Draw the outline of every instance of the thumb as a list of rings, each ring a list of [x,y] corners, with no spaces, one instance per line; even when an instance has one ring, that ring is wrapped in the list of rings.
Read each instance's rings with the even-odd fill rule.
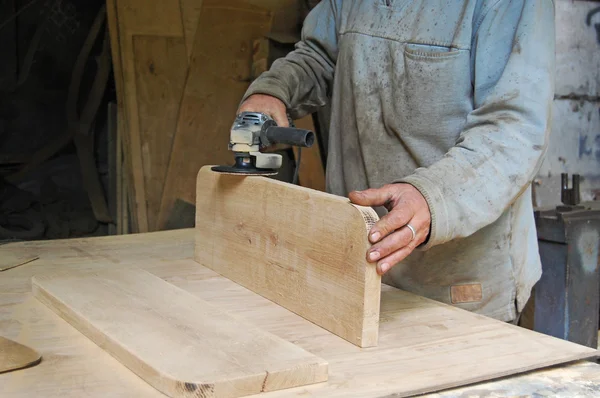
[[[376,189],[369,189],[362,191],[354,191],[349,194],[349,198],[352,203],[363,206],[383,206],[387,203],[392,199],[392,193],[390,189],[386,186]]]

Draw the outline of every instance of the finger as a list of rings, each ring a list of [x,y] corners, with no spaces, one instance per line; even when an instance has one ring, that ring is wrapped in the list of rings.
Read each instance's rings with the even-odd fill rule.
[[[383,238],[405,225],[412,219],[414,214],[410,208],[405,206],[398,206],[381,218],[371,229],[369,235],[370,242],[374,244],[378,242]]]
[[[384,187],[375,189],[374,188],[361,191],[354,191],[349,194],[349,198],[352,203],[362,206],[382,206],[392,200],[392,190],[385,186]]]
[[[408,245],[412,239],[412,231],[407,227],[402,227],[402,228],[392,233],[383,239],[376,245],[375,245],[368,251],[367,258],[369,262],[374,262],[386,257],[392,253]]]
[[[394,252],[390,255],[386,257],[379,262],[377,264],[376,268],[379,275],[382,275],[389,271],[392,267],[396,265],[406,258],[414,249],[412,244],[409,244],[401,249]]]
[[[410,224],[415,230],[417,235],[415,239],[416,240],[421,237],[423,242],[429,234],[430,229],[431,225],[431,220],[428,212],[422,211],[416,213],[414,217],[410,220]],[[417,245],[421,243],[420,241]]]
[[[421,230],[423,231],[418,231],[415,239],[410,241],[407,245],[400,249],[383,258],[378,262],[376,267],[379,274],[382,275],[389,271],[392,267],[396,265],[402,261],[411,254],[418,245],[422,243],[427,235],[425,234],[426,230]]]

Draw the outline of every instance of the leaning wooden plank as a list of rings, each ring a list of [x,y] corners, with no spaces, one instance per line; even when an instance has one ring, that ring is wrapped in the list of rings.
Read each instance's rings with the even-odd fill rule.
[[[117,234],[120,235],[125,233],[124,225],[127,224],[122,220],[127,217],[127,207],[126,203],[127,187],[122,184],[128,172],[132,175],[132,168],[130,163],[123,163],[131,160],[130,156],[124,157],[123,153],[128,153],[128,149],[130,145],[127,130],[126,113],[124,107],[124,86],[122,70],[119,28],[116,0],[106,0],[107,24],[109,32],[113,73],[115,84],[117,101],[116,120],[117,124],[116,137],[116,170],[117,174],[116,191],[117,196],[115,221]],[[138,221],[136,217],[134,221]]]
[[[294,312],[360,347],[376,347],[378,336],[381,279],[373,265],[367,263],[366,254],[368,247],[367,230],[378,217],[372,208],[355,207],[344,198],[267,178],[224,175],[211,171],[209,167],[203,167],[198,174],[197,189],[195,261]]]
[[[33,276],[32,283],[34,296],[156,389],[172,397],[237,397],[326,381],[328,364],[321,359],[289,342],[264,331],[182,290],[143,270],[135,268],[112,270],[100,268],[96,271],[70,271],[49,273]]]
[[[133,35],[149,35],[184,38],[179,0],[117,0],[116,5],[122,75],[123,106],[127,115],[125,119],[127,126],[127,164],[130,173],[129,182],[136,224],[133,232],[149,232],[148,215],[146,201],[146,193],[139,122],[140,118],[137,96],[133,41]]]
[[[137,35],[133,37],[134,61],[137,81],[136,85],[139,119],[139,127],[147,208],[148,230],[155,231],[171,150],[177,122],[179,108],[188,67],[185,43],[183,38]]]
[[[185,39],[186,52],[189,60],[191,59],[198,22],[200,16],[203,0],[180,0],[180,6]]]
[[[177,198],[195,204],[195,179],[201,166],[208,164],[231,162],[232,157],[228,147],[230,130],[239,102],[250,83],[252,55],[251,47],[254,39],[261,37],[269,32],[271,24],[271,12],[239,0],[232,0],[225,2],[218,0],[203,0],[192,56],[179,114],[163,195],[159,217],[159,230],[164,228]]]

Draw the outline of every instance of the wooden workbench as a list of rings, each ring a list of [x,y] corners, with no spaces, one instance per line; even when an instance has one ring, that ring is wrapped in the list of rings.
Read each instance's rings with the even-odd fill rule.
[[[221,277],[191,260],[193,253],[193,231],[189,229],[175,231],[114,237],[19,243],[0,246],[0,257],[4,263],[12,261],[16,264],[38,257],[38,259],[0,273],[0,335],[32,346],[43,353],[43,362],[32,368],[0,375],[0,397],[27,397],[32,396],[55,397],[109,396],[114,397],[148,396],[164,396],[135,375],[31,296],[31,276],[37,273],[67,267],[86,268],[87,264],[100,263],[117,267],[138,266],[177,286],[214,302],[228,311],[239,314],[270,332],[302,346],[310,346],[312,351],[319,355],[335,349],[337,345],[348,344],[273,303]],[[593,397],[600,396],[600,366],[589,360],[495,381],[429,395],[435,397],[508,396],[562,396]],[[333,385],[342,390],[357,386],[365,387],[362,396],[394,396],[394,379],[401,384],[401,369],[390,369],[383,364],[372,364],[380,367],[382,373],[358,384],[353,375],[337,375]],[[208,280],[211,288],[206,290]]]

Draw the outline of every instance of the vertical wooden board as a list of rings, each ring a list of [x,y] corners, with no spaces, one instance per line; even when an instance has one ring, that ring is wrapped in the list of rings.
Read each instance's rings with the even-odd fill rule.
[[[137,97],[133,40],[133,35],[151,35],[183,38],[183,30],[181,16],[181,11],[178,0],[155,0],[150,2],[146,0],[118,0],[116,4],[117,15],[123,79],[122,78],[123,103],[126,113],[128,144],[126,155],[128,159],[127,163],[131,176],[129,180],[130,190],[136,216],[136,225],[135,232],[149,232],[141,143],[139,120],[139,113]]]
[[[150,231],[156,230],[157,219],[160,208],[161,199],[176,127],[180,102],[187,72],[187,59],[184,40],[180,38],[175,38],[155,36],[133,36],[137,96],[142,160],[143,166],[147,209],[148,227]]]
[[[249,85],[251,70],[253,40],[269,32],[271,21],[270,12],[238,0],[229,1],[225,4],[216,0],[204,0],[197,29],[193,53],[180,110],[159,216],[159,229],[164,228],[176,198],[195,203],[195,179],[200,168],[207,164],[232,163],[233,155],[228,148],[230,130],[239,102]]]
[[[186,50],[188,58],[191,58],[192,54],[195,37],[203,1],[204,0],[180,0],[181,13],[185,39]]]
[[[117,10],[116,0],[106,0],[107,20],[111,44],[111,52],[117,99],[117,170],[118,177],[117,184],[117,234],[123,234],[125,230],[125,226],[124,217],[126,220],[128,206],[126,201],[128,186],[122,182],[127,178],[126,173],[130,174],[130,180],[133,176],[132,159],[129,155],[130,141],[127,126],[128,126],[124,103],[124,92],[123,71],[121,59],[121,50],[118,15]],[[135,209],[132,214],[137,221]]]
[[[100,266],[91,271],[48,272],[32,277],[32,287],[34,296],[152,386],[171,397],[237,397],[327,381],[328,367],[326,362],[301,348],[236,317],[145,271],[137,268],[111,270]]]
[[[369,246],[367,231],[378,218],[373,209],[354,206],[344,198],[263,177],[244,177],[215,173],[208,166],[202,168],[198,175],[197,188],[195,261],[267,298],[360,347],[376,347],[378,338],[381,279],[373,265],[366,262],[366,253]]]
[[[289,34],[296,34],[300,29],[302,4],[306,0],[246,0],[249,4],[267,9],[273,12],[273,20],[272,31],[275,32]]]
[[[117,189],[119,177],[118,174],[117,154],[120,149],[120,145],[117,144],[117,132],[118,128],[117,115],[117,105],[113,102],[109,102],[107,108],[107,134],[108,138],[107,142],[108,162],[108,179],[107,200],[110,214],[111,222],[108,226],[108,235],[115,235],[117,231],[118,218],[117,211],[117,201],[118,196]]]
[[[293,122],[297,127],[313,131],[315,135],[315,142],[311,148],[301,148],[301,161],[299,173],[299,184],[302,186],[325,192],[326,188],[325,173],[321,156],[321,151],[317,137],[317,134],[311,114]],[[294,148],[296,159],[298,156],[298,148]]]
[[[117,105],[122,107],[123,95],[123,83],[120,41],[119,40],[119,27],[116,2],[118,0],[106,0],[107,23],[109,32],[111,48],[111,53],[117,98]]]
[[[178,0],[115,0],[117,5],[118,18],[121,25],[120,34],[123,41],[127,36],[140,35],[150,35],[174,37],[183,37],[183,32],[181,10]],[[130,43],[125,47],[132,47]]]

